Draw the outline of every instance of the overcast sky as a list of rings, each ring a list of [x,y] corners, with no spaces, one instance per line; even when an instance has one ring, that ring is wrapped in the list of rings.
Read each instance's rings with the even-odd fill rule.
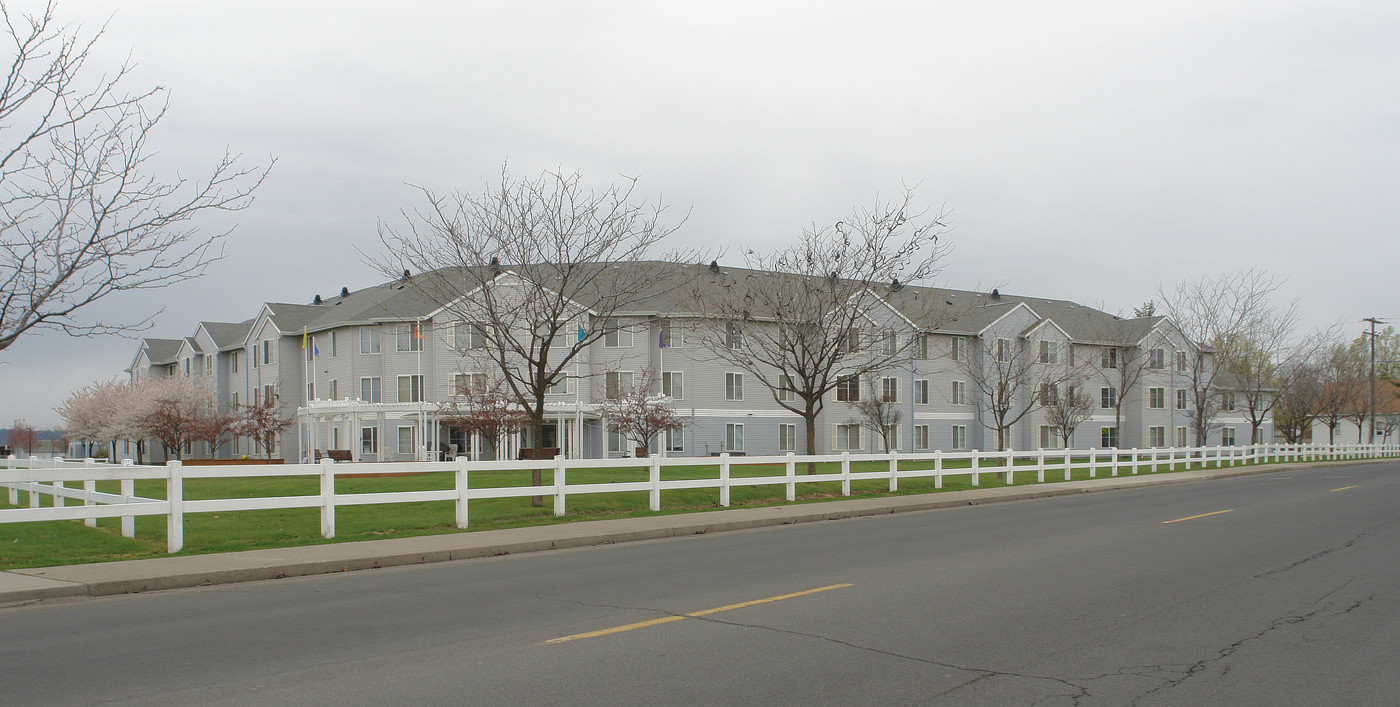
[[[948,211],[953,251],[937,284],[1071,299],[1119,313],[1153,296],[1156,286],[1256,265],[1288,280],[1281,297],[1299,298],[1307,325],[1343,320],[1354,335],[1365,316],[1400,317],[1395,276],[1400,253],[1400,3],[1263,0],[1248,2],[790,2],[125,2],[64,0],[58,14],[90,31],[109,21],[96,62],[113,66],[129,53],[138,66],[128,87],[165,86],[171,106],[155,137],[160,170],[194,177],[208,171],[225,149],[276,165],[248,211],[204,221],[210,232],[233,226],[226,257],[201,280],[159,292],[111,299],[90,314],[137,319],[164,306],[151,337],[190,336],[200,320],[236,321],[255,316],[262,301],[301,302],[379,281],[356,248],[378,251],[377,224],[421,203],[411,185],[480,191],[506,161],[521,175],[561,165],[600,187],[622,175],[638,176],[645,196],[665,198],[677,219],[689,211],[679,244],[737,253],[787,243],[807,224],[837,220],[854,206],[916,183],[921,204]],[[40,427],[59,425],[53,409],[74,386],[120,374],[135,356],[134,340],[80,340],[46,332],[0,352],[0,426],[19,416]]]

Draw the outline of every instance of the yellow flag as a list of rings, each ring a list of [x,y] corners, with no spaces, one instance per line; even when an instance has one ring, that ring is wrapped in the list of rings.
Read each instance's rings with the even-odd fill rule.
[[[305,351],[308,345],[308,335],[307,330],[308,329],[304,328],[303,336],[302,347]]]

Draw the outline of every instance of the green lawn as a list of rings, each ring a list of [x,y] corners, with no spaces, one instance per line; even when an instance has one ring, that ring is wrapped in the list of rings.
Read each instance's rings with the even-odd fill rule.
[[[336,507],[336,539],[321,538],[319,508],[185,514],[185,548],[182,555],[456,532],[452,501]],[[88,528],[80,521],[0,524],[0,569],[121,560],[166,555],[166,521],[164,516],[138,516],[135,540],[119,536],[119,519],[100,519],[97,528]],[[469,506],[470,530],[496,529],[581,520],[650,515],[647,492],[568,495],[566,517],[554,518],[550,489],[542,489],[546,495],[544,507],[532,507],[528,498],[475,500]],[[319,476],[184,480],[184,498],[200,499],[317,495],[320,489]],[[453,489],[453,474],[444,472],[383,478],[353,477],[336,479],[337,494]],[[806,464],[798,464],[797,502],[813,502],[842,497],[838,463],[817,464],[818,482],[807,482]],[[663,490],[661,497],[663,514],[719,509],[719,489]],[[570,469],[566,482],[571,485],[648,480],[648,469],[641,468]],[[731,488],[731,507],[785,504],[785,485]],[[530,471],[494,471],[473,473],[468,483],[473,487],[528,486]],[[663,479],[719,479],[719,465],[663,468]],[[851,481],[851,498],[890,496],[887,479]],[[898,495],[936,492],[934,477],[900,478]],[[731,466],[733,478],[784,475],[784,465]],[[979,487],[1004,486],[997,462],[982,461]],[[136,481],[136,495],[164,499],[164,481]],[[971,489],[971,475],[944,476],[942,491]],[[888,472],[888,462],[852,462],[852,472]],[[1072,480],[1088,479],[1087,456],[1072,461]],[[1035,471],[1017,471],[1014,479],[1017,486],[1036,483]],[[900,462],[900,470],[932,468],[931,462]],[[948,460],[943,468],[950,471],[969,468],[967,460]],[[1064,481],[1064,470],[1047,469],[1046,482]],[[101,482],[98,491],[117,493],[117,482]],[[553,484],[553,470],[544,470],[545,485]],[[1176,470],[1160,463],[1157,473],[1183,469],[1179,461]],[[19,507],[28,505],[27,493],[19,493]],[[0,489],[0,508],[8,499],[8,492]],[[1099,469],[1098,477],[1109,476],[1107,469]],[[1131,474],[1125,464],[1118,474]],[[1016,465],[1034,464],[1029,458]],[[1151,473],[1145,463],[1141,473]]]

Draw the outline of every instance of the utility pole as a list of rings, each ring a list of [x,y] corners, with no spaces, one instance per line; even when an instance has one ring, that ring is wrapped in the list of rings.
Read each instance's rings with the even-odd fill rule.
[[[1370,324],[1370,356],[1368,388],[1368,410],[1370,433],[1368,444],[1374,443],[1375,431],[1375,358],[1376,326],[1382,321],[1374,317],[1369,317],[1361,321]]]

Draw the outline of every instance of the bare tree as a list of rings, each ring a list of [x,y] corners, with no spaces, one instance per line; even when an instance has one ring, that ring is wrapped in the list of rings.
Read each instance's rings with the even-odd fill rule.
[[[898,426],[903,418],[903,410],[895,396],[883,390],[874,376],[867,376],[864,388],[870,393],[862,396],[852,406],[857,416],[852,422],[863,426],[881,439],[885,451],[891,450],[891,436],[895,434]]]
[[[26,456],[32,455],[37,437],[35,430],[22,419],[16,419],[7,433],[7,445],[16,452],[23,447]]]
[[[235,433],[252,438],[263,449],[267,461],[271,462],[273,452],[280,434],[295,424],[295,418],[283,412],[278,394],[267,395],[259,404],[239,405],[242,420],[235,427]]]
[[[79,336],[137,331],[148,327],[155,315],[132,322],[91,321],[81,318],[81,309],[114,293],[162,287],[197,277],[223,255],[219,243],[224,234],[203,235],[190,222],[203,211],[237,211],[247,206],[269,167],[241,167],[237,156],[226,154],[202,181],[157,176],[153,173],[148,143],[167,106],[163,88],[133,91],[126,89],[130,63],[108,71],[89,66],[90,53],[103,31],[88,36],[56,19],[52,1],[39,14],[19,16],[0,4],[13,54],[0,91],[0,271],[0,351],[31,329],[53,329]]]
[[[1292,306],[1281,312],[1272,306],[1271,297],[1282,284],[1262,269],[1249,269],[1212,278],[1206,277],[1180,283],[1169,293],[1159,287],[1158,296],[1165,311],[1181,332],[1197,346],[1210,346],[1188,354],[1184,378],[1190,392],[1187,416],[1192,426],[1196,445],[1204,445],[1210,432],[1219,426],[1216,419],[1221,407],[1219,383],[1224,382],[1223,373],[1247,358],[1252,342],[1258,341],[1268,327],[1282,320],[1291,320]]]
[[[1151,361],[1148,351],[1138,346],[1138,342],[1121,338],[1119,334],[1115,334],[1106,345],[1097,348],[1097,360],[1088,364],[1095,370],[1099,379],[1111,392],[1114,415],[1114,447],[1120,446],[1122,438],[1122,403],[1133,390],[1137,388],[1144,375],[1155,363]]]
[[[1092,415],[1096,401],[1084,392],[1083,377],[1069,376],[1058,383],[1050,382],[1042,388],[1040,404],[1044,410],[1046,422],[1059,430],[1065,447],[1070,447],[1075,429]]]
[[[493,455],[498,457],[501,440],[518,431],[530,421],[524,409],[506,389],[498,377],[487,382],[484,378],[479,382],[459,385],[452,399],[441,404],[438,410],[447,427],[462,429],[467,436],[478,435],[491,446]]]
[[[645,456],[650,454],[652,442],[666,431],[683,428],[689,418],[680,415],[672,408],[672,397],[657,392],[660,386],[660,377],[653,368],[642,371],[641,380],[634,386],[609,392],[598,404],[598,413],[605,423],[628,439],[637,443]]]
[[[585,188],[579,174],[548,170],[536,178],[515,179],[503,166],[499,185],[478,194],[459,192],[444,197],[422,188],[428,204],[423,210],[405,214],[406,226],[395,229],[381,223],[380,237],[386,252],[378,264],[387,272],[412,277],[425,296],[443,307],[444,318],[457,320],[449,340],[467,358],[493,368],[527,414],[536,456],[542,453],[545,401],[548,389],[565,380],[576,357],[608,333],[631,327],[616,317],[664,288],[682,286],[688,269],[672,263],[645,261],[654,247],[675,230],[661,221],[665,208],[659,201],[650,207],[633,203],[634,178],[595,192]],[[541,484],[541,470],[533,471],[532,483]]]
[[[1316,330],[1298,341],[1288,345],[1280,352],[1273,383],[1275,390],[1259,389],[1258,395],[1263,396],[1273,393],[1268,399],[1257,404],[1249,400],[1251,393],[1246,392],[1252,426],[1257,431],[1257,408],[1266,414],[1271,412],[1276,432],[1291,444],[1301,443],[1307,436],[1318,413],[1318,402],[1324,391],[1324,377],[1327,357],[1338,345],[1340,326],[1339,322],[1328,328]]]
[[[1011,428],[1037,408],[1040,401],[1038,389],[1042,383],[1053,383],[1036,375],[1038,352],[1033,352],[1027,342],[1006,338],[976,339],[974,354],[961,357],[954,365],[968,378],[977,395],[984,401],[984,414],[978,418],[984,427],[995,431],[997,436],[997,451],[1008,449]]]
[[[714,329],[699,336],[699,345],[715,358],[742,370],[767,389],[779,406],[802,417],[806,425],[806,453],[816,454],[816,421],[832,391],[907,358],[911,347],[922,345],[923,330],[932,326],[926,320],[904,335],[892,328],[881,328],[872,316],[884,307],[883,298],[907,285],[935,276],[947,249],[938,240],[946,230],[941,214],[932,216],[915,208],[913,191],[907,188],[897,199],[880,199],[830,226],[813,226],[805,230],[796,244],[763,255],[748,251],[743,257],[749,272],[727,273],[714,262],[708,275],[697,279],[693,295]]]
[[[1322,372],[1322,386],[1316,401],[1316,418],[1329,428],[1329,444],[1336,444],[1336,430],[1342,420],[1363,406],[1368,385],[1366,363],[1354,352],[1344,345],[1339,344],[1326,356]]]

